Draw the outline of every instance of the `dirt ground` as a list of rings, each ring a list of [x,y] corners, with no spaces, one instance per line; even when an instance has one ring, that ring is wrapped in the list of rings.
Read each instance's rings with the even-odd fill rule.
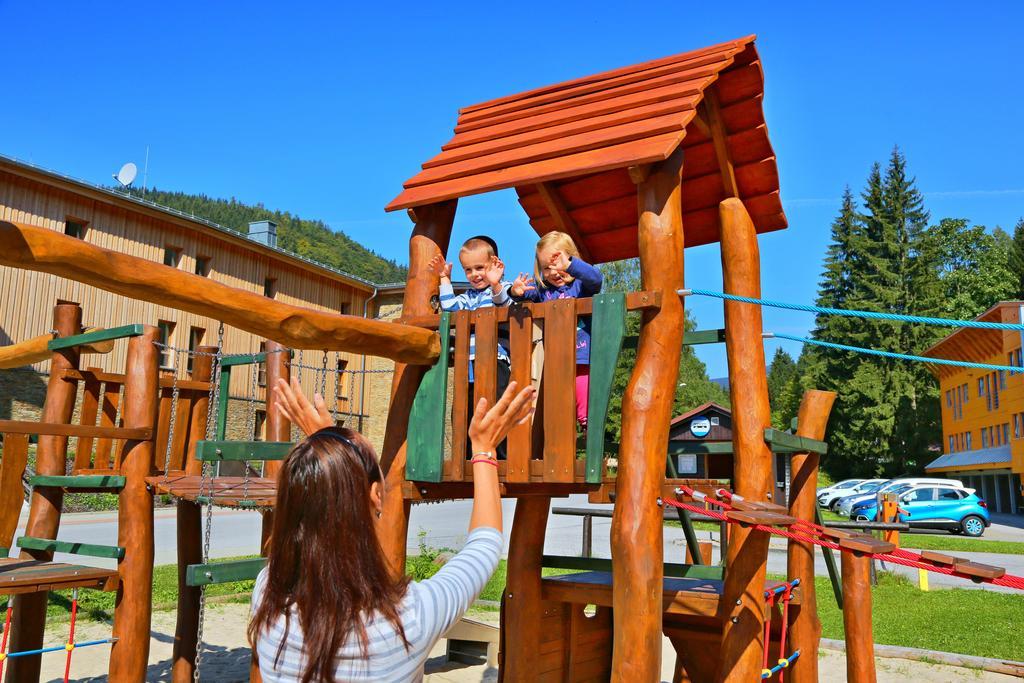
[[[201,680],[212,683],[248,682],[249,650],[245,640],[245,627],[249,606],[241,604],[226,604],[208,607],[205,628],[207,643],[201,669]],[[910,681],[922,683],[1009,683],[1018,679],[1007,675],[901,660],[879,658],[877,662],[878,682],[883,683]],[[175,618],[174,612],[154,612],[151,639],[150,664],[146,680],[152,682],[170,681],[170,664]],[[434,648],[425,680],[431,683],[489,683],[497,680],[497,671],[484,665],[470,666],[444,663],[444,642]],[[93,683],[105,682],[110,645],[83,648],[74,652],[71,670],[72,680]],[[820,656],[820,681],[830,683],[845,683],[845,659],[842,653],[822,650]],[[43,681],[63,681],[64,652],[43,655]],[[110,625],[103,623],[90,622],[80,624],[76,640],[81,642],[110,636]],[[63,643],[66,636],[67,626],[56,624],[47,633],[47,645]],[[671,647],[666,639],[664,646],[663,679],[671,681],[672,664]],[[497,622],[497,612],[474,612],[470,616],[481,621]]]

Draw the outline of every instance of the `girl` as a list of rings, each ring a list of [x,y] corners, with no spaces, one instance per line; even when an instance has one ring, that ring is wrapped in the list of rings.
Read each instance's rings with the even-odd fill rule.
[[[509,289],[513,299],[519,301],[546,302],[554,299],[590,297],[600,292],[603,278],[599,269],[583,261],[571,237],[563,232],[553,231],[542,236],[536,245],[535,280],[521,273]],[[575,387],[577,420],[581,426],[586,427],[588,404],[590,341],[590,318],[580,317],[577,328],[576,351],[576,374]]]
[[[375,519],[381,516],[384,495],[402,495],[384,490],[384,477],[372,447],[359,433],[333,426],[333,420],[319,395],[311,406],[294,379],[290,387],[280,379],[275,389],[284,414],[309,436],[294,447],[279,470],[276,509],[268,549],[268,565],[257,577],[252,600],[253,614],[248,633],[264,682],[321,683],[325,681],[421,681],[424,663],[434,644],[468,609],[494,571],[503,548],[501,508],[494,448],[514,425],[528,418],[535,391],[531,386],[517,392],[514,381],[492,408],[484,398],[477,404],[469,430],[473,451],[474,499],[466,546],[430,579],[417,583],[391,575],[375,531]]]

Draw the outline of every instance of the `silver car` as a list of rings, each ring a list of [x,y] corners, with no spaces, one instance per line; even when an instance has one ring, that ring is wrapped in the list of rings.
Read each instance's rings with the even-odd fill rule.
[[[842,516],[850,516],[853,505],[880,494],[893,493],[898,489],[910,485],[926,485],[940,487],[963,488],[963,483],[959,480],[921,477],[907,477],[889,481],[877,486],[871,491],[861,491],[856,494],[844,497],[835,504],[836,512]]]

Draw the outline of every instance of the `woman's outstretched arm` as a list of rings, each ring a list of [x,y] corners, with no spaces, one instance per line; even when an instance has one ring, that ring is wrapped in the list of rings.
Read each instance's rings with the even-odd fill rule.
[[[511,428],[528,420],[536,391],[531,385],[519,390],[516,382],[511,382],[502,396],[490,410],[484,397],[478,402],[469,428],[469,434],[472,448],[474,499],[469,528],[470,532],[483,525],[502,531],[501,506],[495,450],[495,446],[503,440]]]

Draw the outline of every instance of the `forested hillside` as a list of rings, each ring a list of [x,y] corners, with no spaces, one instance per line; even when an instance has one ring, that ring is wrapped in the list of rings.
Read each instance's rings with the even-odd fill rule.
[[[405,281],[406,268],[369,250],[343,233],[333,231],[324,221],[301,218],[288,212],[268,210],[260,204],[252,205],[241,203],[234,199],[227,200],[180,192],[166,192],[154,188],[146,190],[145,199],[210,221],[245,234],[251,221],[270,220],[278,223],[278,247],[379,284]]]

